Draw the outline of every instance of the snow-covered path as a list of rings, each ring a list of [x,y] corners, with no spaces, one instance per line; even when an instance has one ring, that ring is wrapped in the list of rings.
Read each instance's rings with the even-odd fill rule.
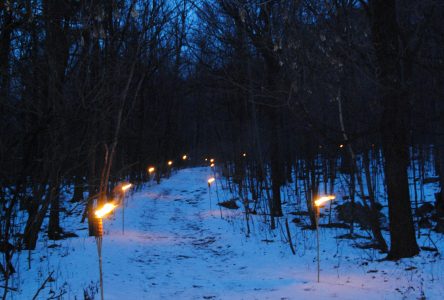
[[[251,237],[247,238],[244,232],[245,222],[241,211],[224,210],[222,214],[215,204],[215,191],[212,187],[212,211],[206,182],[210,172],[208,168],[195,168],[180,171],[160,184],[147,187],[127,198],[125,211],[125,230],[122,234],[122,209],[118,208],[113,218],[104,221],[103,259],[105,299],[327,299],[333,298],[340,299],[416,299],[424,292],[428,299],[440,299],[440,295],[444,294],[443,279],[444,265],[441,258],[436,258],[436,264],[430,264],[433,255],[427,253],[414,259],[397,262],[375,262],[370,259],[379,256],[370,250],[352,248],[349,241],[338,240],[333,237],[344,232],[327,230],[321,232],[323,246],[321,284],[316,281],[315,241],[313,232],[292,228],[297,254],[292,255],[287,244],[281,242],[279,232],[272,236],[258,217],[253,220]],[[85,228],[78,228],[80,237],[52,243],[56,247],[34,252],[31,270],[23,271],[13,284],[21,291],[11,294],[13,299],[30,299],[50,271],[54,271],[53,279],[39,295],[44,300],[63,291],[63,299],[83,299],[83,292],[95,293],[98,300],[98,265],[94,238],[87,237]],[[26,269],[26,258],[23,253],[20,262],[22,269]],[[223,192],[219,186],[218,194],[222,197]]]

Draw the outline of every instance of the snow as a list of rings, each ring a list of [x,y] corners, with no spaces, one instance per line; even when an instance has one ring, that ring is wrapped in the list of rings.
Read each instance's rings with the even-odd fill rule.
[[[349,231],[342,229],[320,228],[321,246],[321,268],[320,283],[317,282],[316,247],[316,234],[310,230],[302,230],[289,222],[297,255],[292,254],[289,245],[284,242],[283,217],[279,222],[276,230],[270,231],[261,216],[251,216],[251,234],[247,238],[245,219],[242,210],[219,209],[216,205],[217,199],[227,200],[227,192],[222,189],[221,180],[217,175],[218,185],[214,185],[208,190],[207,179],[214,174],[208,167],[181,170],[158,185],[148,184],[128,197],[124,211],[124,234],[122,230],[122,207],[118,208],[112,217],[104,220],[103,254],[104,292],[105,299],[325,299],[416,299],[422,297],[429,299],[441,299],[444,292],[444,260],[437,253],[423,251],[417,257],[396,262],[378,261],[385,256],[374,250],[363,250],[354,246],[359,241],[334,238]],[[86,224],[80,224],[78,214],[67,218],[64,224],[66,230],[74,230],[80,237],[57,241],[48,241],[46,236],[41,237],[37,249],[31,253],[31,268],[28,269],[28,252],[22,252],[18,257],[16,274],[10,285],[18,290],[9,292],[9,299],[31,299],[50,273],[54,271],[51,279],[36,299],[46,299],[63,293],[62,299],[83,299],[85,290],[94,291],[96,299],[100,299],[98,259],[95,238],[87,236]],[[431,238],[442,252],[444,243],[441,235],[432,234]],[[428,237],[423,235],[419,241],[420,245],[428,245]],[[368,235],[358,230],[359,234]]]

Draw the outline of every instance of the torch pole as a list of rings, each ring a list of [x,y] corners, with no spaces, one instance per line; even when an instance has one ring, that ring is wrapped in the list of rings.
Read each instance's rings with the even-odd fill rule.
[[[96,230],[96,238],[95,236],[97,248],[99,260],[99,268],[100,284],[101,300],[104,300],[103,276],[102,267],[102,247],[103,227],[103,223],[102,218],[96,218],[97,223]]]
[[[319,230],[319,214],[320,214],[318,205],[316,208],[316,228],[317,246],[317,281],[319,284],[320,280],[320,249]]]
[[[209,195],[210,209],[210,213],[212,208],[211,203],[211,192],[210,183],[208,183],[208,191]]]

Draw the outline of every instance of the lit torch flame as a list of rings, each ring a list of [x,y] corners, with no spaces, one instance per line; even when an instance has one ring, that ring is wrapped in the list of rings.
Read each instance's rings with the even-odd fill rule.
[[[215,159],[213,157],[211,160],[210,158],[210,163],[214,163]]]
[[[245,153],[242,154],[244,158],[245,157],[248,155]]]
[[[123,192],[127,191],[128,189],[132,187],[132,184],[130,183],[123,185],[121,189],[122,189]]]
[[[95,211],[95,216],[98,218],[102,218],[112,211],[113,211],[116,206],[117,205],[115,205],[111,203],[106,203],[102,208]]]
[[[172,162],[171,160],[167,162],[168,166],[172,166],[173,162],[173,160]]]
[[[155,172],[155,168],[154,167],[150,167],[149,166],[148,171],[150,174],[154,172]]]
[[[210,167],[214,167],[215,165],[216,164],[212,163],[211,162]]]
[[[326,202],[330,201],[331,200],[335,199],[335,196],[333,195],[329,195],[331,196],[325,196],[318,198],[320,199],[315,200],[315,206],[319,207],[320,206]]]
[[[208,185],[212,185],[210,184],[212,183],[216,180],[214,179],[216,178],[212,177],[208,179]]]
[[[182,158],[182,160],[187,160],[188,156],[187,158],[187,155],[183,155]]]

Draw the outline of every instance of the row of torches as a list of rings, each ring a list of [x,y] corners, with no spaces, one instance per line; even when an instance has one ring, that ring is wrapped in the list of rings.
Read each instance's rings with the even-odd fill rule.
[[[113,211],[117,206],[117,205],[111,202],[104,204],[99,210],[98,208],[95,212],[95,216],[98,218],[102,218]],[[132,183],[127,183],[129,184],[125,184],[121,187],[121,191],[124,195],[126,191],[132,187]],[[154,166],[149,166],[147,169],[149,175],[155,173],[156,169]],[[210,159],[210,167],[214,167],[215,166],[214,162],[215,162],[214,158]],[[166,162],[169,167],[172,167],[174,161],[170,160]],[[188,160],[188,155],[184,154],[182,157],[183,162],[184,161]],[[204,161],[208,161],[207,157]],[[243,155],[246,156],[245,152]]]
[[[109,203],[104,204],[102,208],[96,210],[94,215],[98,218],[102,218],[114,210],[118,206],[110,201]],[[325,203],[336,198],[333,194],[329,196],[324,196],[314,201],[315,206],[318,207],[322,206]],[[128,183],[121,186],[121,191],[123,194],[132,187],[132,183]],[[215,158],[209,159],[211,168],[215,167]],[[207,181],[208,185],[210,185],[215,181],[215,177],[210,177]],[[155,172],[155,167],[148,167],[148,173],[151,174]],[[168,166],[172,166],[173,162],[171,160],[167,162]],[[183,155],[182,158],[183,160],[187,160],[187,155]],[[243,156],[246,157],[246,153],[243,153]],[[205,161],[208,161],[208,158],[205,158]]]
[[[95,216],[101,219],[114,210],[117,206],[114,202],[109,202],[105,204],[100,208],[95,211]],[[316,210],[316,215],[319,216],[319,208],[325,203],[336,198],[333,194],[328,196],[321,197],[314,201],[314,205],[317,209]],[[123,198],[127,190],[132,187],[132,183],[126,183],[121,186],[121,191]],[[213,168],[215,167],[215,158],[205,158],[206,162],[210,161],[210,167]],[[216,180],[215,177],[210,177],[207,181],[209,187]],[[156,171],[155,167],[151,166],[147,170],[150,175]],[[167,161],[167,165],[171,167],[173,164],[173,160]],[[184,161],[188,159],[188,157],[185,153],[182,157]],[[246,153],[243,153],[242,156],[246,158]],[[98,230],[101,232],[103,230]]]
[[[317,254],[318,268],[318,283],[319,281],[320,268],[319,247],[319,231],[318,227],[320,212],[320,208],[327,202],[336,198],[333,194],[328,196],[324,196],[319,198],[314,201],[314,205],[316,209],[316,220],[317,242],[317,248],[318,256]],[[99,209],[95,210],[95,215],[98,220],[98,225],[97,232],[100,239],[103,234],[103,226],[102,219],[116,208],[117,204],[110,202],[105,204]],[[132,183],[126,183],[121,186],[122,199],[124,199],[126,191],[132,187]],[[210,163],[210,169],[215,167],[215,158],[206,158],[204,160]],[[149,175],[153,174],[156,170],[153,166],[147,167],[147,170]],[[211,184],[215,182],[215,177],[210,177],[207,181],[209,189]],[[101,280],[101,297],[103,300],[103,288],[102,277]],[[185,153],[182,157],[183,162],[184,161],[188,160],[188,156]],[[173,164],[173,161],[169,160],[166,164],[171,168]],[[247,156],[246,153],[242,153],[243,158]],[[101,261],[101,248],[99,254]],[[344,147],[341,143],[340,148]],[[100,242],[100,249],[101,247],[101,240]]]
[[[156,170],[156,168],[154,166],[150,166],[147,168],[148,174],[152,175],[150,174],[153,174]],[[168,162],[167,160],[167,165],[170,167],[172,167],[173,163],[172,159],[171,161],[170,159]],[[188,160],[188,157],[185,153],[182,157],[183,162],[184,161]]]

